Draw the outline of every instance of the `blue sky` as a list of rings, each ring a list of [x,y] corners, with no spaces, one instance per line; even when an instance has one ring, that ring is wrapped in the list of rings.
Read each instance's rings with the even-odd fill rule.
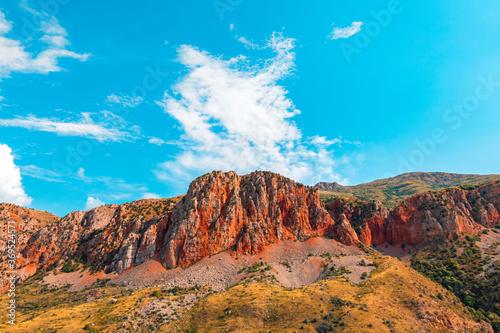
[[[500,134],[500,3],[492,1],[477,3],[397,1],[273,1],[248,0],[119,2],[77,1],[6,1],[0,7],[0,201],[11,202],[63,215],[104,203],[120,203],[142,198],[167,197],[185,193],[190,180],[211,170],[235,170],[241,174],[260,169],[275,171],[312,186],[317,181],[336,181],[346,184],[356,184],[411,171],[434,171],[487,174],[500,172],[498,145]]]

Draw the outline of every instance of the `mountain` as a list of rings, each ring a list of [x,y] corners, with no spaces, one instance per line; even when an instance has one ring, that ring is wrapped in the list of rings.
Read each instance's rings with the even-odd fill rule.
[[[500,175],[471,175],[435,172],[434,173],[418,172],[413,172],[400,175],[395,177],[378,180],[368,183],[352,186],[343,186],[335,182],[332,183],[322,182],[315,185],[320,191],[322,199],[326,199],[334,196],[351,196],[366,200],[377,200],[381,202],[388,208],[394,208],[400,203],[411,196],[429,191],[452,187],[465,186],[469,185],[473,186],[495,180],[500,179]]]
[[[475,235],[480,233],[485,228],[490,228],[500,223],[500,182],[498,180],[465,190],[460,188],[450,188],[436,192],[429,192],[416,195],[406,200],[390,211],[379,202],[370,202],[349,198],[334,198],[326,207],[334,220],[344,219],[349,225],[353,227],[360,241],[367,245],[396,244],[416,245],[455,238],[462,234]]]
[[[168,199],[141,200],[120,205],[106,205],[84,212],[73,212],[62,218],[46,213],[3,204],[0,214],[3,227],[12,219],[16,222],[19,236],[18,279],[22,325],[16,331],[65,330],[73,332],[86,330],[113,331],[147,330],[158,326],[173,331],[249,330],[294,331],[301,328],[311,331],[396,331],[415,326],[422,330],[454,332],[491,331],[500,327],[495,300],[485,292],[497,288],[495,264],[497,254],[490,244],[500,243],[495,227],[500,224],[500,180],[479,185],[455,187],[418,194],[405,200],[391,210],[377,200],[366,201],[351,197],[333,197],[321,203],[317,188],[305,186],[275,173],[258,171],[241,176],[233,172],[215,172],[199,177],[192,182],[186,195]],[[438,259],[454,268],[436,277],[429,269],[429,265],[436,265],[436,254],[447,249],[450,256],[441,255]],[[284,324],[282,311],[297,302],[294,297],[300,300],[292,316]],[[7,270],[6,251],[1,253],[0,262],[3,275]],[[428,277],[424,277],[406,266],[410,264]],[[464,254],[473,253],[476,259],[469,262]],[[456,289],[450,288],[448,282],[457,280]],[[445,184],[434,176],[431,184]],[[6,238],[0,238],[0,247],[5,248]],[[407,265],[396,260],[393,256],[401,257]],[[2,278],[4,291],[9,287]],[[49,315],[60,319],[47,320]]]

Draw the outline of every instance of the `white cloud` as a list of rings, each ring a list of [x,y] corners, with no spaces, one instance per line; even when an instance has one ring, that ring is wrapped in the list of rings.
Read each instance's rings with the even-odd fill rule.
[[[230,30],[233,31],[234,29],[234,23],[231,23],[230,26]]]
[[[132,184],[126,183],[124,179],[106,176],[90,176],[86,175],[86,170],[80,167],[76,174],[71,176],[88,184],[95,184],[100,183],[99,187],[102,187],[103,190],[98,193],[94,193],[94,195],[98,195],[105,200],[120,200],[134,196],[136,197],[142,193],[146,193],[150,190],[145,185],[136,183]]]
[[[258,169],[275,171],[297,180],[312,183],[320,179],[339,179],[333,168],[335,164],[331,152],[325,148],[326,139],[321,142],[311,142],[310,138],[303,139],[301,132],[291,118],[300,113],[288,97],[286,89],[277,82],[289,75],[294,68],[294,40],[285,38],[278,34],[274,34],[266,46],[274,52],[274,57],[259,65],[250,65],[247,59],[243,56],[226,60],[190,46],[181,46],[178,50],[179,61],[190,70],[172,89],[174,94],[166,93],[163,100],[160,104],[166,112],[178,121],[183,132],[181,139],[180,152],[174,159],[163,163],[156,172],[158,178],[171,181],[192,179],[196,175],[214,170],[235,170],[241,173],[249,172]]]
[[[134,98],[130,96],[118,96],[114,94],[112,94],[107,97],[106,102],[109,104],[114,104],[112,103],[120,104],[124,106],[133,108],[139,105],[143,102],[143,98],[140,96]]]
[[[166,143],[163,139],[158,138],[154,137],[151,137],[148,141],[149,143],[160,146]]]
[[[4,97],[0,95],[0,101],[1,103],[4,99]],[[2,104],[0,104],[0,111],[2,107]],[[0,88],[0,92],[1,94],[1,90]]]
[[[6,20],[4,13],[0,12],[0,78],[7,77],[13,72],[34,73],[46,74],[63,70],[58,65],[58,58],[71,58],[86,62],[90,54],[79,54],[67,49],[70,44],[66,37],[67,33],[65,29],[61,27],[55,17],[50,17],[44,13],[38,13],[32,10],[30,14],[33,14],[40,23],[39,29],[43,36],[37,41],[46,46],[37,54],[33,54],[27,51],[23,41],[18,40],[5,37],[12,29],[12,23]]]
[[[332,32],[328,37],[333,40],[344,38],[348,38],[354,35],[360,31],[363,24],[363,22],[355,21],[356,22],[352,22],[351,26],[343,28],[341,28],[335,27]]]
[[[143,193],[142,198],[143,199],[158,199],[162,198],[157,194],[155,193],[146,192],[148,193]]]
[[[81,167],[80,167],[77,173],[78,177],[80,178],[84,178],[85,176],[85,170]]]
[[[251,42],[245,37],[236,37],[236,39],[242,43],[249,49],[259,49],[260,47],[260,46]]]
[[[108,128],[103,126],[102,124],[94,123],[88,114],[82,112],[82,117],[83,119],[78,122],[66,122],[59,120],[53,120],[45,118],[38,118],[34,116],[18,117],[11,119],[0,119],[0,126],[25,128],[31,130],[55,133],[61,136],[77,136],[95,139],[102,142],[105,141],[121,141],[133,138],[129,133],[120,130],[116,128]]]
[[[328,147],[329,146],[336,144],[340,144],[341,142],[341,140],[337,138],[333,139],[334,140],[329,140],[325,137],[319,136],[315,136],[310,138],[310,143],[316,146]]]
[[[5,144],[0,144],[0,202],[12,203],[24,206],[31,204],[32,200],[25,192],[22,185],[20,170],[15,164],[10,147]]]
[[[96,197],[96,198],[89,196],[86,202],[85,209],[86,210],[90,210],[97,207],[105,205],[105,203],[100,200]]]
[[[0,12],[0,34],[3,34],[1,35],[8,33],[12,28],[12,23],[6,20],[4,13]]]
[[[23,176],[27,176],[47,181],[52,182],[65,182],[61,179],[61,175],[53,171],[44,169],[34,165],[28,165],[26,166],[21,166],[21,173]]]

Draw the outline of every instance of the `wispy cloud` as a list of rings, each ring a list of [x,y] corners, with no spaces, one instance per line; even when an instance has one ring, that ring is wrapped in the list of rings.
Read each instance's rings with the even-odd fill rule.
[[[139,105],[143,102],[143,98],[140,96],[134,97],[136,98],[129,96],[118,96],[114,94],[112,94],[107,97],[106,102],[109,104],[119,104],[124,106],[133,108]]]
[[[5,144],[0,144],[0,202],[12,203],[24,206],[31,204],[32,200],[25,192],[22,183],[20,170],[19,169],[14,162],[11,148]]]
[[[51,182],[63,182],[65,181],[61,179],[61,175],[60,175],[53,171],[44,169],[34,165],[29,165],[25,166],[21,166],[20,168],[22,176],[23,175]]]
[[[87,175],[86,170],[81,166],[76,173],[58,173],[52,170],[45,169],[41,167],[33,165],[20,166],[22,176],[31,177],[50,182],[65,182],[74,183],[75,180],[84,182],[92,188],[100,188],[101,190],[90,195],[92,203],[101,202],[97,197],[112,201],[117,200],[123,200],[127,198],[154,198],[159,197],[157,194],[151,193],[147,186],[143,184],[133,183],[128,183],[124,180],[120,178],[105,176],[91,176]],[[1,183],[0,188],[1,191]]]
[[[355,21],[356,22],[352,22],[351,26],[343,28],[335,27],[331,33],[328,37],[333,40],[339,39],[343,39],[348,38],[356,34],[361,31],[361,28],[363,24],[363,22]]]
[[[155,193],[147,192],[148,193],[143,193],[142,198],[143,199],[160,199],[161,197],[161,196]]]
[[[116,128],[107,128],[103,125],[98,123],[94,123],[88,114],[82,112],[82,119],[77,122],[67,122],[55,119],[39,118],[31,115],[26,117],[18,117],[11,119],[0,119],[0,126],[26,128],[24,129],[39,131],[55,133],[60,136],[75,136],[95,139],[102,142],[107,141],[120,141],[129,140],[134,137],[129,133]]]
[[[39,13],[33,10],[28,11],[41,23],[39,29],[43,36],[38,39],[39,44],[44,45],[43,50],[37,54],[33,54],[25,50],[24,41],[4,37],[13,29],[13,23],[7,20],[3,12],[0,11],[0,78],[9,77],[12,72],[33,73],[39,73],[44,74],[63,70],[58,64],[58,58],[71,58],[86,62],[90,55],[86,53],[81,54],[68,50],[70,43],[67,38],[67,33],[65,29],[60,26],[56,18],[48,16],[46,13]]]
[[[262,49],[266,48],[266,46],[261,46],[257,44],[254,43],[244,36],[239,36],[237,32],[237,30],[234,24],[230,24],[230,30],[235,33],[234,38],[238,41],[242,43],[247,49],[251,49],[255,50]]]
[[[178,121],[183,131],[181,151],[174,159],[163,163],[156,173],[159,178],[174,181],[178,179],[186,180],[205,172],[213,170],[235,170],[242,173],[260,169],[275,171],[297,180],[311,183],[319,179],[332,179],[340,180],[340,176],[334,171],[335,162],[331,150],[327,149],[335,140],[303,138],[300,130],[291,119],[299,113],[291,100],[287,98],[287,90],[277,82],[288,76],[294,70],[294,40],[286,38],[279,34],[274,34],[267,43],[267,49],[273,51],[274,56],[260,65],[253,65],[243,56],[226,60],[219,56],[215,56],[191,46],[184,45],[178,49],[179,61],[190,70],[172,89],[172,94],[166,93],[163,101],[159,103],[167,113]]]
[[[249,49],[259,49],[260,47],[260,46],[251,42],[245,37],[241,36],[243,37],[236,37],[236,39],[242,43]]]
[[[75,178],[89,184],[101,183],[105,190],[99,195],[105,198],[120,199],[130,197],[134,194],[148,192],[148,187],[142,184],[132,184],[128,183],[122,179],[113,177],[105,176],[88,176],[84,168],[79,168],[76,175],[74,175]]]

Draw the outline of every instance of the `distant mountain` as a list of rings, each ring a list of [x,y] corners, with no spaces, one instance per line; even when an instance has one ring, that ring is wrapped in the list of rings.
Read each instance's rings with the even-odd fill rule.
[[[500,179],[500,175],[474,175],[436,172],[429,173],[425,172],[412,172],[389,178],[378,180],[368,183],[352,186],[343,186],[335,182],[330,183],[322,182],[315,185],[320,191],[320,196],[323,200],[333,196],[353,196],[365,200],[374,200],[381,201],[387,208],[394,208],[400,203],[411,196],[434,190],[438,190],[451,187],[468,186],[472,186],[488,182],[494,180]]]

